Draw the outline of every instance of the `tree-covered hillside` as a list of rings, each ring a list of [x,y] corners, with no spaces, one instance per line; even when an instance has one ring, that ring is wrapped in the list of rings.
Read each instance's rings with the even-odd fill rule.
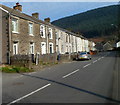
[[[113,6],[109,6],[96,9],[92,10],[82,13],[67,17],[63,18],[60,19],[52,22],[52,24],[53,24],[62,28],[64,28],[73,32],[79,33],[83,33],[84,36],[88,38],[97,37],[106,36],[110,35],[114,32],[117,31],[117,27],[116,27],[118,24],[118,9],[120,6],[120,5],[111,5]],[[114,25],[111,25],[112,24]]]

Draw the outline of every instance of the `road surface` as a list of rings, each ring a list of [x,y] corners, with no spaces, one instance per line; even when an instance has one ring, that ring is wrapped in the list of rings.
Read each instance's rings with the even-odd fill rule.
[[[3,91],[2,97],[3,96],[2,102],[7,104],[10,105],[13,103],[120,103],[120,102],[119,98],[116,98],[116,92],[119,92],[113,89],[119,89],[115,87],[116,83],[115,84],[116,78],[114,78],[114,77],[116,69],[116,52],[104,52],[93,56],[92,60],[82,61],[75,61],[61,64],[50,67],[43,70],[38,71],[30,73],[16,74],[11,74],[3,73],[3,89],[2,87]]]

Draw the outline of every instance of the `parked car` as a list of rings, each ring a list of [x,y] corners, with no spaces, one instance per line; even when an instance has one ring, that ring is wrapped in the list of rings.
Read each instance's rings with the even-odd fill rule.
[[[77,59],[79,60],[83,60],[83,59],[87,60],[91,60],[91,56],[89,52],[82,52],[78,53]]]

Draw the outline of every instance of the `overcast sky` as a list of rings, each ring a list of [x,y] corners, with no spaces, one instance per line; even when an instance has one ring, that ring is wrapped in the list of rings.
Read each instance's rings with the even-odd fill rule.
[[[51,18],[51,21],[53,21],[64,17],[73,15],[79,13],[80,13],[93,9],[106,6],[113,5],[115,5],[119,2],[115,1],[117,2],[22,2],[22,0],[17,0],[23,7],[23,13],[25,13],[29,15],[30,15],[35,12],[38,12],[39,13],[39,17],[41,20],[45,20],[43,19],[49,17]],[[2,2],[2,4],[12,8],[15,5],[16,1],[14,2]]]

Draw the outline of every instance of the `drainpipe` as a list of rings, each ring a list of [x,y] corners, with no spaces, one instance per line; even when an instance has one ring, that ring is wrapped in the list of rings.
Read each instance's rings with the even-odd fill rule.
[[[10,17],[10,13],[8,13],[9,15],[9,21],[8,19],[9,25],[9,48],[8,55],[9,53],[8,58],[9,56],[8,60],[8,63],[11,64],[10,56],[11,54],[11,24]]]
[[[49,45],[49,41],[47,40],[49,40],[48,29],[50,27],[46,27],[46,31],[47,43],[47,55],[49,53],[48,50]]]
[[[76,53],[77,51],[77,37],[75,37],[76,47]]]

